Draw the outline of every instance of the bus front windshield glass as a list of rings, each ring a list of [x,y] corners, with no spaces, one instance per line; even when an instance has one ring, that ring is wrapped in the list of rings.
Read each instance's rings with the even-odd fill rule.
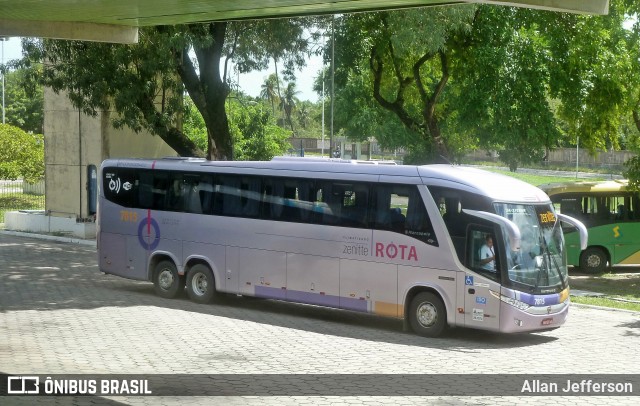
[[[495,211],[500,215],[512,221],[519,227],[521,234],[521,243],[520,250],[512,250],[507,239],[506,243],[508,272],[505,283],[514,288],[537,294],[543,294],[559,292],[568,286],[567,262],[562,231],[552,205],[537,205],[498,203],[494,203]]]

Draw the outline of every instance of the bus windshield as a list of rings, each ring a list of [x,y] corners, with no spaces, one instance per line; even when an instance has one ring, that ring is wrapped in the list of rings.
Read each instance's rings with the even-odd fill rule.
[[[507,239],[505,243],[507,248],[507,264],[508,270],[505,285],[536,294],[555,293],[564,289],[568,286],[567,262],[562,231],[552,205],[537,205],[502,203],[494,203],[496,213],[512,221],[519,227],[521,234],[521,241],[520,250],[512,250]]]

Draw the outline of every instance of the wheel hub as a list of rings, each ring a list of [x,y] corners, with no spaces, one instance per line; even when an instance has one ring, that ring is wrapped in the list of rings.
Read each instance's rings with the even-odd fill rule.
[[[174,277],[172,272],[171,271],[167,269],[163,269],[160,274],[159,279],[159,284],[162,289],[166,290],[170,289],[172,285],[174,282]]]
[[[600,257],[597,255],[590,255],[587,259],[587,263],[589,267],[596,267],[600,266],[601,262]]]
[[[432,303],[425,302],[419,305],[417,309],[417,319],[422,326],[426,327],[430,327],[434,325],[437,321],[438,317],[437,310]]]
[[[201,273],[200,273],[194,277],[192,281],[193,292],[199,295],[203,295],[207,292],[208,286],[208,282],[206,276]]]

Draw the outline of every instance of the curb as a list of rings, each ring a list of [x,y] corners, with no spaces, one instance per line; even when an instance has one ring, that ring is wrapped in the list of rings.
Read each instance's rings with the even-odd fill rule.
[[[25,232],[4,230],[0,230],[0,234],[22,237],[29,238],[39,239],[51,241],[70,243],[89,246],[96,247],[96,240],[88,240],[77,238],[58,236],[39,234]]]

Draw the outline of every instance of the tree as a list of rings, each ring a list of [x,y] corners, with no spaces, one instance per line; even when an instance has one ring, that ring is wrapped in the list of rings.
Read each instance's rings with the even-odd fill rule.
[[[632,32],[624,28],[626,14],[623,0],[610,3],[609,15],[603,17],[571,15],[554,15],[545,19],[546,25],[540,24],[541,29],[548,41],[551,58],[549,64],[553,78],[550,84],[550,96],[561,101],[557,115],[568,124],[568,132],[572,139],[580,138],[580,145],[594,153],[598,150],[613,148],[618,146],[618,135],[624,122],[623,117],[629,114],[637,100],[640,76],[637,67],[638,37],[633,38]],[[563,38],[557,38],[560,33]]]
[[[19,128],[8,124],[0,124],[0,179],[5,179],[14,180],[21,178],[28,182],[35,182],[41,179],[44,175],[44,144],[42,135],[38,134],[30,134],[25,132]]]
[[[369,89],[377,104],[393,114],[407,130],[400,142],[411,149],[418,161],[433,160],[439,156],[452,157],[470,147],[481,146],[499,151],[501,159],[514,169],[521,163],[539,161],[547,150],[579,136],[582,144],[594,152],[607,146],[617,146],[618,135],[626,121],[621,119],[640,98],[640,74],[636,75],[632,67],[638,65],[636,56],[640,41],[622,27],[625,16],[638,12],[637,1],[620,0],[613,5],[609,17],[586,16],[493,6],[453,6],[423,14],[421,10],[348,16],[340,19],[338,25],[336,82],[349,96],[337,92],[338,98],[345,97],[345,128],[366,129],[372,123],[385,118],[364,98],[359,98],[357,85],[348,90],[349,82],[365,80],[360,85]],[[350,114],[349,104],[357,104],[362,113]]]
[[[260,97],[264,99],[268,100],[271,105],[272,111],[273,116],[275,116],[275,105],[279,104],[278,89],[279,88],[278,79],[275,73],[271,73],[265,80],[265,81],[261,86],[261,90]]]
[[[295,82],[289,82],[286,88],[283,96],[281,100],[281,107],[290,126],[292,134],[295,136],[295,132],[292,119],[292,114],[296,107],[296,95],[300,93],[296,90],[296,86]]]
[[[5,119],[6,123],[18,127],[27,132],[37,133],[41,134],[43,131],[43,89],[41,85],[27,91],[27,76],[31,72],[22,69],[8,71],[5,76]]]
[[[545,22],[540,12],[513,8],[482,6],[477,10],[472,29],[469,35],[458,38],[454,52],[452,73],[455,77],[454,90],[450,99],[451,107],[457,111],[459,128],[477,136],[479,145],[486,149],[498,150],[500,159],[514,171],[523,163],[539,162],[548,148],[552,148],[561,136],[551,103],[548,90],[553,79],[549,68],[550,54],[546,38],[541,34],[540,21]]]
[[[275,156],[284,154],[291,146],[288,142],[289,134],[286,130],[274,124],[273,119],[269,110],[258,104],[246,105],[240,100],[232,104],[233,120],[231,128],[234,136],[234,159],[239,160],[270,160]]]
[[[304,30],[313,24],[309,18],[265,21],[215,22],[172,27],[164,26],[141,29],[139,45],[119,45],[49,40],[24,42],[23,47],[27,55],[22,65],[31,66],[42,61],[48,61],[43,66],[43,84],[57,91],[67,91],[73,104],[89,114],[96,114],[98,110],[113,111],[117,113],[113,121],[116,127],[128,126],[135,131],[147,130],[160,137],[180,155],[203,156],[202,152],[177,126],[182,109],[183,89],[187,91],[197,109],[202,116],[207,130],[207,158],[230,159],[232,152],[232,140],[225,108],[225,102],[230,92],[228,64],[232,58],[238,71],[243,72],[265,68],[272,58],[284,62],[285,74],[292,74],[294,68],[304,64],[303,54],[308,51],[309,41]]]
[[[206,125],[202,116],[191,99],[187,94],[184,99],[184,112],[182,118],[183,131],[186,136],[195,143],[198,148],[203,151],[206,151],[208,147],[208,138]]]
[[[345,16],[339,23],[336,42],[338,59],[346,68],[336,74],[336,82],[341,83],[362,73],[364,66],[361,61],[367,60],[372,82],[372,96],[381,107],[393,114],[408,131],[419,136],[422,149],[427,154],[419,160],[432,161],[451,156],[447,143],[446,135],[442,135],[440,122],[444,116],[441,105],[450,72],[450,51],[449,42],[455,34],[469,31],[476,5],[457,6],[362,14]]]
[[[351,140],[361,142],[365,142],[374,136],[383,149],[394,149],[402,147],[408,147],[412,150],[420,150],[419,145],[424,142],[421,136],[404,126],[393,113],[381,107],[372,96],[373,90],[369,75],[359,75],[354,72],[349,72],[345,83],[336,89],[335,114],[335,123],[342,134]],[[315,84],[314,89],[322,90],[321,82]],[[369,67],[363,66],[364,71]],[[410,157],[407,162],[412,162]]]
[[[298,104],[296,111],[298,112],[296,114],[298,122],[303,130],[306,130],[309,125],[311,121],[311,104],[308,102],[303,102]]]
[[[230,130],[233,141],[233,160],[271,160],[274,156],[283,154],[290,146],[287,142],[288,132],[275,124],[268,107],[242,94],[234,94],[227,104],[230,121]],[[204,121],[188,96],[185,100],[185,108],[183,122],[184,133],[200,148],[207,148],[207,133]]]
[[[629,190],[640,191],[640,156],[637,156],[630,159],[624,164],[625,166],[624,176],[629,180]]]

